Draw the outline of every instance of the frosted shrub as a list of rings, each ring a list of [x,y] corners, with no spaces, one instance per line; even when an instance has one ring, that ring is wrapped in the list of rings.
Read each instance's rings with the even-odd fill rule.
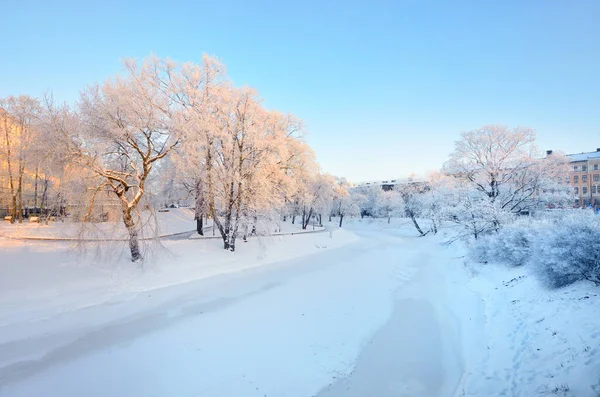
[[[494,242],[495,235],[485,235],[487,236],[482,236],[476,240],[472,241],[469,247],[469,251],[468,255],[473,261],[486,264],[490,262],[494,262],[496,244]]]
[[[480,237],[471,247],[470,258],[476,261],[486,263],[499,263],[511,266],[520,266],[526,263],[531,256],[534,243],[536,236],[535,229],[528,224],[520,222],[508,225],[499,230],[499,232]]]
[[[572,283],[579,280],[589,280],[600,286],[600,217],[584,213],[567,217],[558,221],[538,237],[534,251],[535,264],[538,272],[544,282],[551,287],[558,288]]]
[[[529,225],[519,223],[505,227],[499,231],[497,241],[497,261],[510,266],[520,266],[524,264],[531,258],[533,246],[536,236],[535,230]]]

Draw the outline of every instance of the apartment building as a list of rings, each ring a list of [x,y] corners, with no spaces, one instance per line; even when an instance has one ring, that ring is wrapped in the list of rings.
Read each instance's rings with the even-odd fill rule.
[[[575,206],[580,207],[587,207],[600,208],[600,147],[593,152],[566,155],[570,160],[570,183],[574,190],[575,195],[578,197],[575,201]]]
[[[412,176],[408,176],[410,177],[375,181],[363,182],[355,185],[354,188],[365,188],[373,186],[379,186],[382,190],[387,191],[394,189],[396,185],[417,184],[423,184],[427,183],[423,180]]]

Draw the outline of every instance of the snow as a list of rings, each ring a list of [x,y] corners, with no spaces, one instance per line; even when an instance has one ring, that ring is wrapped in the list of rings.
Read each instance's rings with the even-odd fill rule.
[[[567,156],[571,162],[585,161],[589,159],[593,159],[600,158],[600,151],[595,151],[597,152],[591,152],[572,154],[568,154]]]
[[[0,223],[0,236],[24,239],[45,239],[49,240],[60,239],[64,240],[91,239],[127,239],[127,232],[121,222],[107,222],[95,224],[87,224],[83,229],[81,224],[67,221],[52,221],[47,224],[41,223],[31,223],[25,218],[23,224],[11,224],[7,222]],[[165,212],[156,212],[156,218],[150,217],[148,212],[143,212],[143,236],[148,238],[171,235],[195,230],[194,211],[188,208],[169,209]]]
[[[282,261],[341,246],[355,240],[356,236],[344,230],[333,232],[333,238],[327,233],[312,233],[290,236],[263,236],[259,238],[252,238],[235,253],[223,250],[221,240],[209,239],[201,242],[190,240],[170,241],[163,243],[165,249],[158,248],[158,253],[149,252],[149,259],[141,270],[132,264],[127,256],[125,242],[117,246],[102,244],[96,248],[103,251],[110,249],[115,250],[111,256],[96,256],[96,249],[78,256],[68,244],[60,242],[19,242],[7,240],[0,240],[3,261],[0,265],[0,290],[1,326],[17,321],[30,321],[67,311],[102,303],[127,299],[142,292],[171,286],[199,279],[206,278]]]
[[[0,396],[247,396],[385,397],[390,396],[597,396],[592,387],[600,382],[600,320],[597,315],[598,288],[582,282],[557,290],[548,290],[539,284],[526,267],[512,268],[471,263],[458,243],[446,247],[444,232],[419,238],[409,219],[375,221],[346,219],[346,229],[306,234],[252,238],[234,253],[223,251],[218,239],[164,241],[166,250],[158,250],[142,270],[132,266],[126,257],[74,256],[66,243],[0,240],[0,276]]]
[[[475,370],[465,379],[463,396],[504,395],[529,397],[549,395],[590,397],[598,395],[600,379],[600,321],[598,317],[598,300],[600,292],[592,283],[581,282],[558,290],[548,290],[541,285],[526,267],[508,268],[496,266],[475,266],[476,275],[469,280],[469,287],[481,296],[485,302],[487,344],[486,353],[475,366]]]

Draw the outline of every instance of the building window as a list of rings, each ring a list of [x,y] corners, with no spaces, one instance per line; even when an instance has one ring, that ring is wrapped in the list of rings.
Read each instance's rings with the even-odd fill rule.
[[[583,165],[582,167],[582,171],[584,171],[584,172],[588,170],[588,166],[587,165]]]
[[[583,195],[587,194],[588,190],[587,186],[583,186],[582,189],[582,194],[585,194]]]
[[[599,164],[594,164],[594,170],[598,170],[599,168]]]
[[[583,175],[582,178],[582,182],[587,182],[587,175]]]
[[[575,194],[579,194],[579,188],[578,187],[574,187],[574,192]]]
[[[574,166],[574,170],[576,173],[579,169],[579,167],[578,166]]]
[[[598,186],[594,185],[592,187],[592,194],[596,194],[597,192],[597,187]]]
[[[580,182],[579,181],[579,177],[578,176],[574,176],[573,178],[573,182],[576,183]]]
[[[600,174],[594,174],[593,178],[594,182],[599,182],[600,180]]]

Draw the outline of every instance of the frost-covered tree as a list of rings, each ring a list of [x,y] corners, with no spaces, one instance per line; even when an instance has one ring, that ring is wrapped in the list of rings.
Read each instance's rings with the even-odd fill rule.
[[[24,205],[23,195],[28,176],[35,169],[35,206],[37,206],[37,188],[39,173],[39,162],[34,149],[43,141],[38,127],[41,110],[39,100],[25,95],[19,96],[10,96],[4,99],[0,99],[0,130],[2,134],[2,155],[5,160],[3,177],[7,180],[9,189],[11,222],[22,222]]]
[[[201,234],[204,219],[211,218],[218,229],[226,249],[235,250],[237,237],[253,234],[258,221],[292,214],[293,222],[296,215],[302,214],[302,225],[305,229],[313,217],[320,219],[332,211],[334,182],[331,177],[321,174],[313,152],[304,140],[302,123],[292,115],[266,109],[256,91],[247,87],[237,88],[226,77],[223,65],[213,58],[205,56],[200,64],[182,64],[150,56],[140,65],[130,61],[125,64],[125,74],[89,88],[83,93],[77,107],[58,106],[48,97],[39,123],[44,134],[59,143],[56,151],[65,162],[48,161],[43,171],[51,170],[59,183],[53,186],[56,200],[50,199],[48,179],[43,182],[42,207],[53,201],[63,208],[68,200],[72,218],[98,221],[106,218],[100,203],[110,197],[119,204],[121,217],[128,233],[131,253],[134,261],[141,259],[139,244],[141,210],[180,201],[190,195],[194,197],[197,230]],[[4,134],[3,154],[10,146],[12,163],[15,141],[11,135]],[[84,199],[87,204],[85,213],[79,213],[80,203]],[[28,158],[39,159],[43,157],[37,154]],[[19,197],[16,186],[14,197]]]
[[[97,179],[90,200],[90,213],[97,195],[108,190],[116,196],[121,206],[121,217],[129,236],[129,245],[132,261],[136,262],[143,259],[139,244],[140,224],[141,217],[138,208],[144,198],[147,183],[155,164],[169,154],[177,144],[172,129],[172,104],[169,96],[162,91],[156,77],[156,72],[159,60],[150,57],[140,65],[132,61],[125,62],[126,75],[117,77],[98,85],[94,85],[82,93],[79,108],[81,122],[77,131],[69,132],[74,152],[74,158],[93,173]]]
[[[332,214],[339,217],[339,227],[343,227],[343,221],[345,216],[355,216],[360,214],[361,206],[366,198],[358,189],[352,189],[346,178],[338,178],[333,191],[333,203]]]
[[[388,225],[390,223],[393,216],[399,216],[403,214],[404,208],[404,201],[401,192],[394,190],[387,190],[389,191],[384,191],[378,203],[377,212],[380,216],[387,218]]]
[[[365,197],[365,199],[362,204],[361,211],[361,216],[365,215],[375,217],[379,216],[378,211],[381,205],[383,198],[383,190],[379,185],[375,184],[374,185],[364,186],[358,189]]]
[[[421,198],[428,188],[426,184],[421,182],[408,182],[410,183],[400,184],[395,186],[395,190],[399,193],[402,198],[404,206],[404,212],[406,216],[410,218],[416,230],[421,236],[425,236],[428,232],[423,230],[418,219],[422,214],[423,207]]]
[[[427,188],[420,194],[415,196],[414,199],[419,207],[419,212],[423,218],[429,219],[431,222],[431,231],[435,234],[437,233],[444,219],[442,208],[443,208],[448,195],[448,191],[452,187],[447,183],[449,178],[439,173],[432,173],[427,182]]]
[[[454,151],[444,166],[446,171],[469,182],[474,190],[484,197],[499,211],[514,213],[532,210],[538,203],[539,192],[545,189],[552,189],[559,178],[567,175],[568,158],[557,153],[543,158],[535,146],[535,132],[528,128],[510,128],[498,125],[488,125],[479,129],[462,133],[461,139],[456,142]],[[495,218],[494,222],[500,222]]]

